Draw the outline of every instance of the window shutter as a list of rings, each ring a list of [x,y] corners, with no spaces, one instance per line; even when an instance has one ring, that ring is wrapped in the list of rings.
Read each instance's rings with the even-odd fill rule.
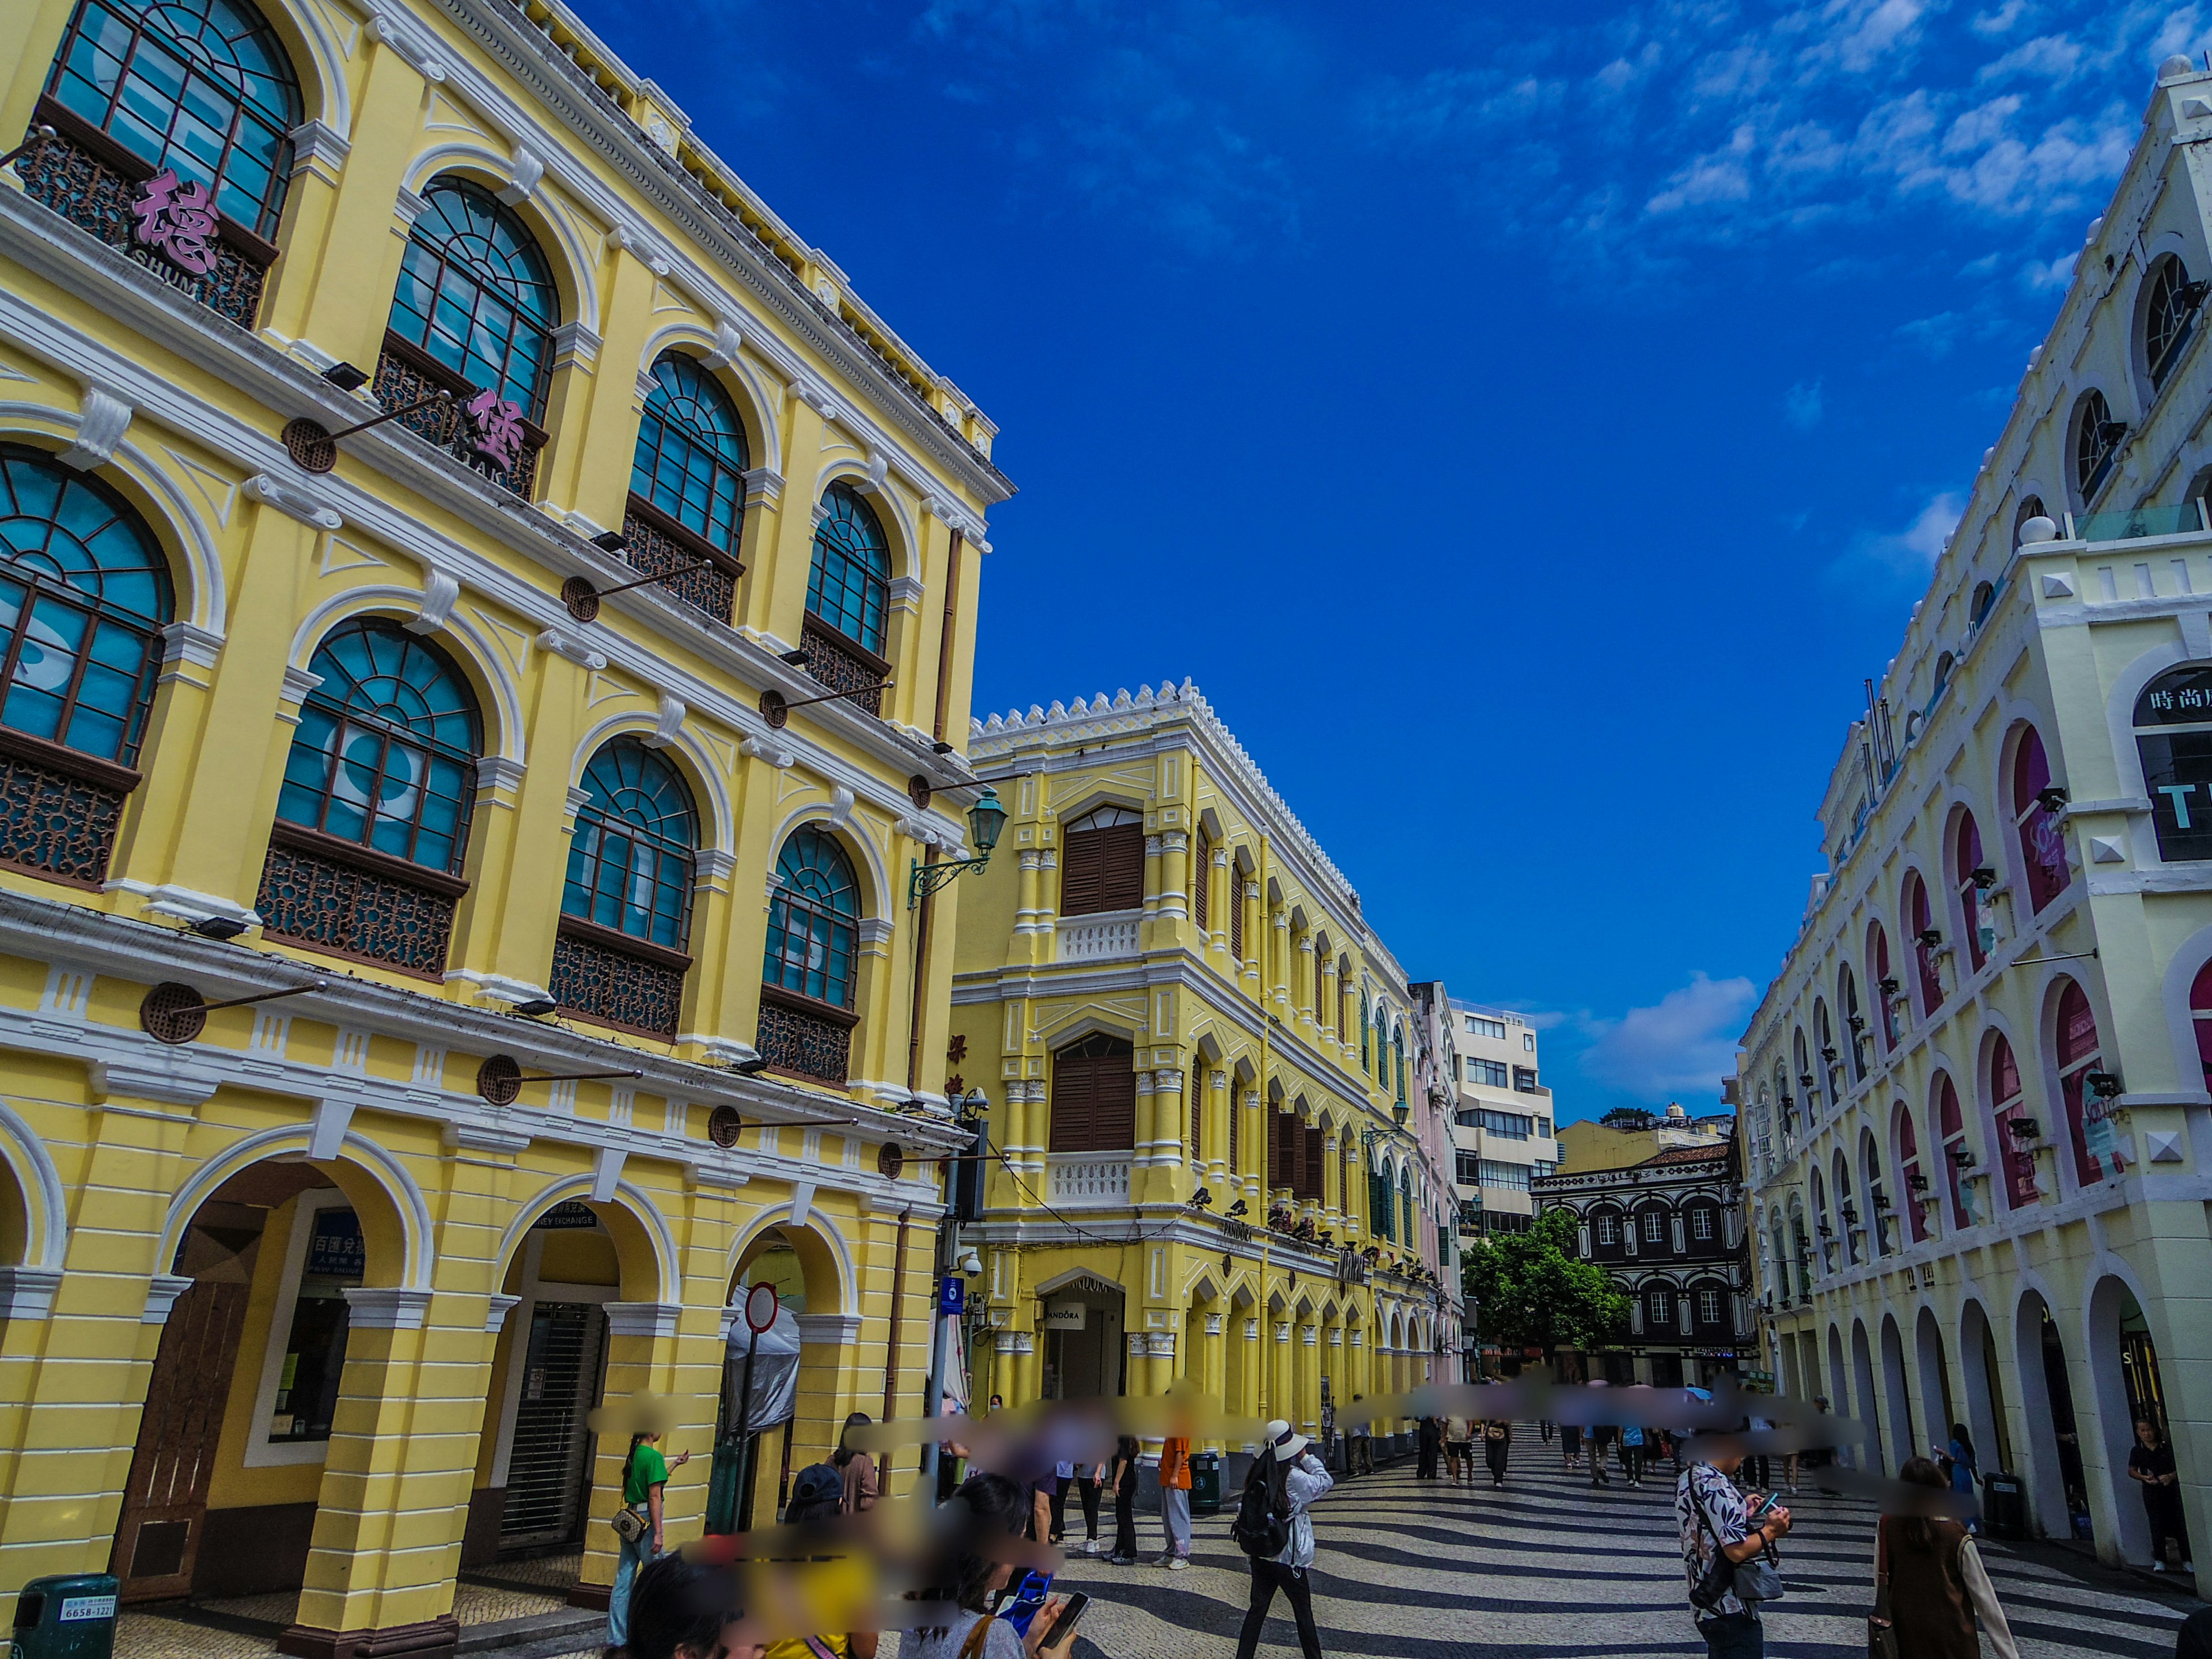
[[[1241,1175],[1240,1159],[1241,1142],[1240,1121],[1242,1108],[1236,1096],[1235,1085],[1232,1081],[1228,1103],[1228,1168],[1232,1181]]]
[[[1302,1196],[1317,1202],[1323,1200],[1325,1148],[1324,1135],[1318,1127],[1306,1125],[1304,1128],[1304,1178]]]
[[[1304,1126],[1293,1115],[1285,1114],[1282,1121],[1289,1156],[1287,1159],[1291,1177],[1289,1184],[1295,1196],[1300,1199],[1306,1197],[1309,1182],[1309,1146]]]
[[[1200,1066],[1194,1063],[1190,1072],[1189,1086],[1189,1146],[1192,1162],[1195,1165],[1202,1158],[1202,1097]]]
[[[1201,830],[1194,839],[1194,850],[1190,880],[1192,915],[1195,927],[1202,933],[1209,929],[1211,848],[1207,838]]]
[[[1134,1150],[1135,1075],[1132,1066],[1133,1052],[1124,1045],[1118,1053],[1093,1061],[1093,1150],[1110,1151]]]
[[[1103,864],[1101,832],[1087,831],[1067,835],[1063,843],[1060,913],[1068,915],[1089,914],[1104,909],[1103,882]]]
[[[1048,1151],[1054,1152],[1076,1152],[1091,1150],[1094,1144],[1091,1139],[1095,1111],[1094,1062],[1086,1056],[1070,1052],[1055,1057],[1052,1081]]]
[[[1127,824],[1091,833],[1101,840],[1101,909],[1111,911],[1141,908],[1144,902],[1145,836],[1141,824]]]

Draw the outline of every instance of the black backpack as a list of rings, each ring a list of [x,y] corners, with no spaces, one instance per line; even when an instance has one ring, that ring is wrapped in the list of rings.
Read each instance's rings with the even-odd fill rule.
[[[1231,1528],[1231,1540],[1249,1557],[1267,1560],[1280,1554],[1289,1545],[1291,1534],[1287,1516],[1278,1513],[1273,1500],[1276,1462],[1272,1451],[1254,1462],[1248,1474],[1237,1514]]]

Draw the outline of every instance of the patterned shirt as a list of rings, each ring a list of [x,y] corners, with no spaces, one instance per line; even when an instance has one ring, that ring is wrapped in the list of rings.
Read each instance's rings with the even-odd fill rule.
[[[1716,1549],[1716,1536],[1723,1545],[1741,1542],[1751,1531],[1747,1512],[1742,1497],[1729,1477],[1708,1463],[1693,1463],[1685,1469],[1677,1483],[1675,1509],[1686,1583],[1693,1590],[1704,1579]],[[1693,1618],[1698,1621],[1729,1613],[1755,1613],[1755,1607],[1744,1602],[1731,1592],[1710,1610],[1692,1607]]]

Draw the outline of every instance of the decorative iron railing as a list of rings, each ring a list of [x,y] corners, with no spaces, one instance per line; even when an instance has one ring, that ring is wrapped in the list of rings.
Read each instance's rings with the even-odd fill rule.
[[[104,134],[52,101],[42,100],[33,120],[56,129],[56,137],[33,138],[15,163],[27,195],[132,259],[192,301],[249,331],[256,325],[266,271],[277,251],[254,234],[226,221],[217,228],[211,267],[204,272],[189,270],[155,246],[138,240],[133,206],[156,171]]]
[[[733,622],[735,581],[744,568],[647,503],[632,495],[627,507],[623,531],[627,544],[620,556],[642,575],[664,576],[660,585],[676,596],[724,623]],[[713,562],[688,570],[703,558]],[[682,574],[663,575],[672,569]]]
[[[830,691],[856,693],[845,700],[866,714],[880,718],[882,697],[881,686],[890,672],[889,664],[810,614],[805,617],[802,630],[802,645],[808,655],[806,672]]]
[[[446,966],[456,900],[465,890],[465,883],[426,868],[410,866],[281,823],[275,828],[256,901],[266,935],[287,939],[312,948],[417,975],[439,975]]]
[[[663,1040],[673,1040],[678,1028],[685,972],[673,952],[648,954],[634,941],[611,942],[600,929],[564,917],[555,945],[550,992],[564,1012]]]
[[[137,778],[131,770],[0,729],[0,861],[56,880],[96,889],[105,881],[125,801]]]
[[[848,1011],[831,1008],[769,984],[763,986],[756,1051],[773,1069],[842,1086],[848,1078],[852,1029],[858,1020]]]
[[[504,466],[475,446],[472,426],[464,406],[478,394],[477,388],[407,341],[387,333],[370,390],[386,410],[421,404],[398,416],[395,423],[414,432],[499,486],[527,501],[533,495],[539,453],[547,440],[545,431],[526,420],[522,422],[523,436],[511,466]],[[452,395],[449,402],[424,402],[441,391]]]

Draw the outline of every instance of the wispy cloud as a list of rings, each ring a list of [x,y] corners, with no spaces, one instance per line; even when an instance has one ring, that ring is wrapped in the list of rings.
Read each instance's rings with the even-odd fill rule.
[[[1783,405],[1784,419],[1792,427],[1802,431],[1809,430],[1820,422],[1824,410],[1823,382],[1817,379],[1808,383],[1802,382],[1793,385],[1784,396]]]
[[[1924,582],[1959,521],[1965,502],[1960,492],[1946,490],[1931,496],[1904,528],[1887,532],[1864,532],[1856,538],[1838,565],[1837,573],[1846,575],[1870,568],[1886,572],[1916,586]]]
[[[1587,1018],[1583,1024],[1591,1040],[1581,1057],[1580,1068],[1590,1079],[1650,1103],[1686,1097],[1700,1101],[1717,1095],[1721,1079],[1734,1070],[1736,1041],[1758,993],[1751,980],[1739,976],[1716,981],[1702,971],[1693,971],[1687,983],[1665,994],[1656,1005],[1632,1008],[1617,1018]]]

